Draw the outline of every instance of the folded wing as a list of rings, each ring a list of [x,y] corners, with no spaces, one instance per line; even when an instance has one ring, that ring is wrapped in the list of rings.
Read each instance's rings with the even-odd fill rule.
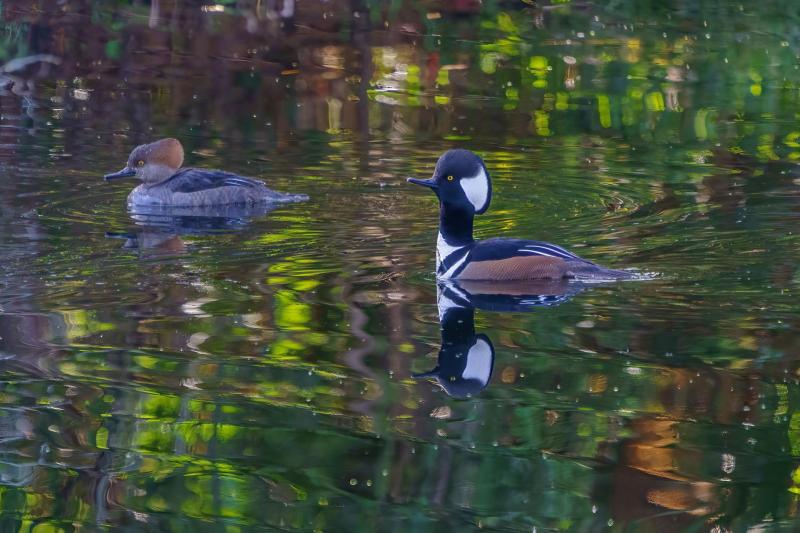
[[[262,182],[231,173],[215,170],[207,170],[201,169],[187,168],[179,171],[168,180],[165,184],[171,188],[174,192],[181,193],[194,193],[222,187],[242,187],[256,189],[264,186]]]
[[[479,243],[472,249],[463,269],[456,275],[457,279],[468,280],[494,280],[499,281],[545,279],[555,279],[570,277],[576,266],[585,267],[595,265],[560,247],[546,242],[511,239],[490,239]]]

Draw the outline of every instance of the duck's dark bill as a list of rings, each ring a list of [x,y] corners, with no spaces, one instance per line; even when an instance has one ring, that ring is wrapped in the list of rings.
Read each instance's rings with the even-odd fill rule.
[[[425,180],[414,178],[407,178],[408,183],[413,183],[419,185],[425,186],[434,189],[438,188],[436,182],[432,179]]]
[[[118,179],[134,176],[136,171],[127,167],[126,167],[121,170],[115,173],[108,174],[104,176],[104,179],[108,181]]]

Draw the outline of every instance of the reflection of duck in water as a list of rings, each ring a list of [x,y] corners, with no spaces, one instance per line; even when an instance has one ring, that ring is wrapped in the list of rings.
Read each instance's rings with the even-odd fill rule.
[[[573,278],[583,280],[612,280],[633,278],[633,273],[603,268],[558,246],[544,242],[515,239],[496,238],[480,241],[473,240],[474,215],[483,213],[488,209],[492,194],[491,180],[483,162],[477,155],[467,150],[459,149],[448,151],[438,159],[432,178],[425,180],[409,178],[409,182],[425,186],[434,190],[440,202],[440,224],[437,245],[437,278],[442,279],[506,281],[519,280]]]
[[[262,181],[223,171],[191,168],[181,168],[185,154],[181,144],[177,139],[167,138],[152,143],[138,146],[131,152],[126,165],[122,170],[103,176],[107,181],[134,176],[142,182],[128,195],[128,205],[133,206],[172,206],[199,207],[237,205],[255,205],[269,203],[281,203],[302,201],[307,199],[306,195],[281,193],[269,189]]]
[[[177,234],[165,232],[157,229],[145,228],[141,228],[134,232],[106,232],[106,238],[121,239],[125,241],[122,247],[125,249],[138,250],[144,255],[149,256],[158,256],[181,255],[187,252],[187,246],[184,240]]]
[[[439,293],[439,308],[441,331],[441,344],[436,368],[428,372],[414,375],[418,378],[434,378],[448,395],[459,398],[467,398],[481,391],[487,386],[492,374],[495,352],[490,339],[484,334],[476,335],[474,323],[474,307],[442,304],[445,299],[440,288]]]
[[[476,308],[494,311],[528,311],[542,307],[559,305],[583,289],[582,285],[561,280],[542,280],[507,286],[502,284],[479,282],[439,283],[437,287],[437,299],[441,329],[441,346],[436,367],[431,371],[413,376],[417,378],[434,378],[450,397],[467,398],[481,392],[488,384],[492,374],[495,352],[492,342],[486,334],[475,334],[474,313]]]
[[[138,227],[132,232],[107,232],[105,237],[125,240],[124,248],[137,249],[148,255],[172,255],[185,253],[187,248],[182,236],[191,235],[207,235],[232,232],[241,230],[247,226],[253,218],[266,215],[280,204],[260,204],[251,206],[216,206],[200,208],[160,206],[133,206],[130,213]]]

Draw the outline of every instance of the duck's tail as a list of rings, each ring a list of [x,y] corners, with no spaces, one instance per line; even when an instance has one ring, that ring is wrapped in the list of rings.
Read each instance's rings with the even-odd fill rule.
[[[608,269],[592,263],[586,262],[577,262],[571,264],[568,272],[569,276],[579,281],[607,281],[630,280],[637,279],[639,274],[633,271]]]

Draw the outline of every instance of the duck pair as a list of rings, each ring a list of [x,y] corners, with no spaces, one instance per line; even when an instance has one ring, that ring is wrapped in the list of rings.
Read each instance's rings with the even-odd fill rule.
[[[473,238],[474,216],[486,213],[491,202],[492,190],[489,174],[481,158],[469,150],[455,149],[447,152],[439,158],[432,177],[426,180],[409,178],[409,182],[428,187],[436,193],[440,206],[440,222],[436,253],[436,272],[439,279],[450,280],[507,281],[541,279],[614,280],[632,278],[631,272],[607,269],[574,254],[559,246],[540,241],[500,238],[477,241]],[[169,138],[136,147],[122,170],[105,176],[106,181],[134,176],[142,182],[128,196],[128,204],[135,207],[161,206],[202,208],[226,205],[252,205],[302,201],[308,198],[304,195],[286,194],[271,190],[261,181],[227,172],[183,167],[184,152],[179,140]]]

